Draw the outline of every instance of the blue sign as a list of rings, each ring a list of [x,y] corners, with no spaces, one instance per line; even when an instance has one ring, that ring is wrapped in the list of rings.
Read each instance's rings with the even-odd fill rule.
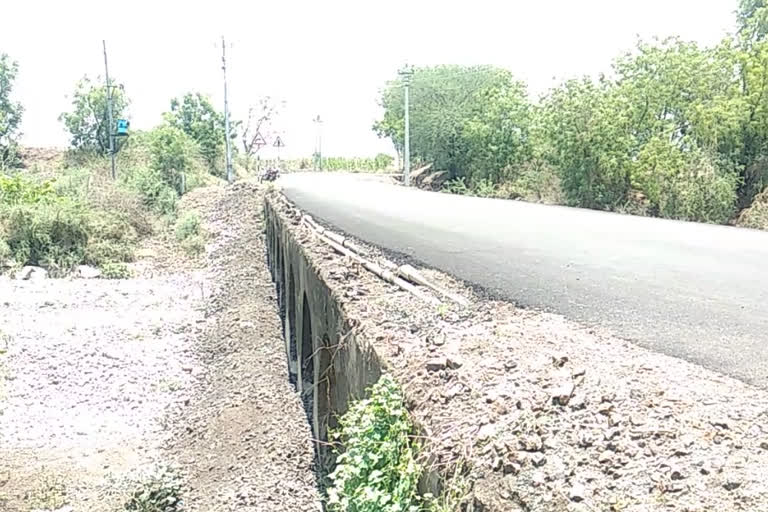
[[[117,136],[127,136],[128,134],[128,130],[130,126],[130,122],[128,120],[122,119],[118,119],[117,122]]]

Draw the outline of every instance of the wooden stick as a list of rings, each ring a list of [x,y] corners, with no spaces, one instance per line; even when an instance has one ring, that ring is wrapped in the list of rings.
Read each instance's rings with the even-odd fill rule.
[[[349,257],[359,263],[365,268],[387,282],[397,286],[401,289],[408,292],[421,299],[433,305],[439,305],[440,301],[437,298],[427,294],[418,289],[412,284],[402,279],[389,270],[383,269],[378,265],[363,258],[324,235],[318,234],[319,238],[326,242],[329,246],[339,253]]]
[[[363,252],[357,245],[352,243],[347,239],[322,227],[309,215],[304,214],[303,218],[308,226],[316,232],[319,236],[329,239],[337,244],[350,250],[354,255],[359,257],[361,264],[375,265],[377,270],[369,270],[391,283],[396,284],[391,280],[383,276],[387,273],[390,273],[412,283],[424,286],[449,299],[465,307],[469,307],[469,302],[465,299],[444,289],[429,281],[413,267],[409,265],[398,266],[392,262],[385,260],[379,266],[362,258]]]

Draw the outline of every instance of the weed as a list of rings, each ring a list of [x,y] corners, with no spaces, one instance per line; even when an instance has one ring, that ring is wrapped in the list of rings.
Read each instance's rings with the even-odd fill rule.
[[[470,188],[466,185],[466,181],[464,177],[459,177],[454,179],[447,181],[444,186],[444,190],[450,193],[455,194],[462,195],[466,195],[470,194]]]
[[[140,512],[179,512],[183,511],[182,485],[180,478],[172,468],[166,467],[158,467],[152,472],[146,475],[136,484],[136,488],[124,505],[124,510]]]
[[[117,262],[109,262],[101,265],[101,277],[105,279],[127,279],[131,277],[132,273],[125,263]]]
[[[472,488],[471,482],[466,475],[464,464],[456,464],[453,475],[444,482],[443,488],[439,497],[428,499],[428,512],[454,512],[459,510],[463,510],[462,507],[466,503]]]
[[[411,438],[412,425],[404,405],[402,394],[394,381],[389,375],[383,375],[376,384],[369,389],[370,398],[355,402],[341,418],[339,430],[332,433],[332,438],[340,443],[344,451],[337,456],[335,469],[329,476],[332,485],[328,490],[328,510],[332,512],[401,512],[418,510],[417,486],[422,470],[416,460],[416,449]]]

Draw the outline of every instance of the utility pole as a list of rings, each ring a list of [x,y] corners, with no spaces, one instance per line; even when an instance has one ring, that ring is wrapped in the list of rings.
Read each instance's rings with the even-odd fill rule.
[[[226,151],[226,167],[227,179],[230,184],[232,183],[234,178],[233,174],[231,150],[230,131],[229,116],[227,92],[226,67],[226,46],[224,36],[222,36],[222,66],[224,82],[224,105],[225,127],[226,135],[225,133]]]
[[[114,131],[113,116],[112,93],[112,88],[109,78],[106,45],[105,39],[103,41],[103,47],[105,70],[106,87],[107,97],[108,125],[107,130],[111,160],[111,176],[114,181],[116,178],[116,167],[114,145]]]
[[[406,187],[410,186],[410,137],[409,114],[409,96],[410,80],[414,70],[406,64],[402,70],[399,73],[402,78],[404,87],[404,166],[403,170],[404,176],[404,184]]]
[[[318,114],[313,120],[317,125],[317,139],[316,162],[315,169],[322,172],[322,152],[321,148],[322,138],[322,120]]]

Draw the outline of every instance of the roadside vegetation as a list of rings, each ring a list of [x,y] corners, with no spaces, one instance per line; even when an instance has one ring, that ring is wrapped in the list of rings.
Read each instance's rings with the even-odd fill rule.
[[[331,436],[335,443],[337,455],[335,469],[329,476],[330,485],[327,490],[327,508],[329,512],[445,512],[459,510],[469,491],[459,471],[449,477],[442,496],[420,496],[417,487],[425,469],[419,459],[420,444],[414,435],[414,428],[404,403],[402,392],[391,376],[384,374],[367,392],[368,398],[353,402],[346,413],[340,418],[339,427]]]
[[[123,278],[131,276],[127,264],[133,261],[140,241],[161,229],[176,230],[176,238],[187,252],[198,255],[204,247],[205,239],[197,216],[178,211],[179,199],[190,190],[201,185],[220,182],[223,172],[224,138],[223,117],[204,95],[191,93],[170,102],[170,108],[158,125],[151,130],[115,138],[117,166],[116,180],[111,175],[106,93],[101,81],[84,78],[76,84],[70,110],[58,116],[70,135],[71,149],[66,151],[22,149],[19,145],[19,125],[24,108],[10,100],[19,65],[6,55],[0,55],[0,267],[41,266],[52,276],[64,276],[80,265],[99,267],[103,278]],[[114,119],[126,118],[130,102],[121,88],[113,90]]]
[[[432,171],[442,171],[444,187],[449,192],[544,202],[702,222],[725,223],[743,220],[746,226],[767,228],[765,191],[768,183],[768,13],[765,0],[740,0],[737,16],[738,31],[713,47],[704,47],[676,38],[638,42],[634,49],[616,58],[609,74],[565,81],[535,101],[530,98],[525,85],[508,71],[488,66],[440,66],[415,69],[411,81],[411,153],[416,162],[432,165]],[[399,78],[387,84],[380,95],[384,116],[373,128],[382,137],[390,138],[399,153],[403,148],[403,83]]]
[[[322,163],[315,158],[305,158],[281,160],[279,163],[280,168],[286,171],[306,171],[321,170],[325,172],[334,172],[375,173],[396,172],[394,164],[394,158],[390,155],[381,153],[373,157],[322,157]],[[277,165],[277,162],[271,160],[258,163],[263,168],[269,165]]]

